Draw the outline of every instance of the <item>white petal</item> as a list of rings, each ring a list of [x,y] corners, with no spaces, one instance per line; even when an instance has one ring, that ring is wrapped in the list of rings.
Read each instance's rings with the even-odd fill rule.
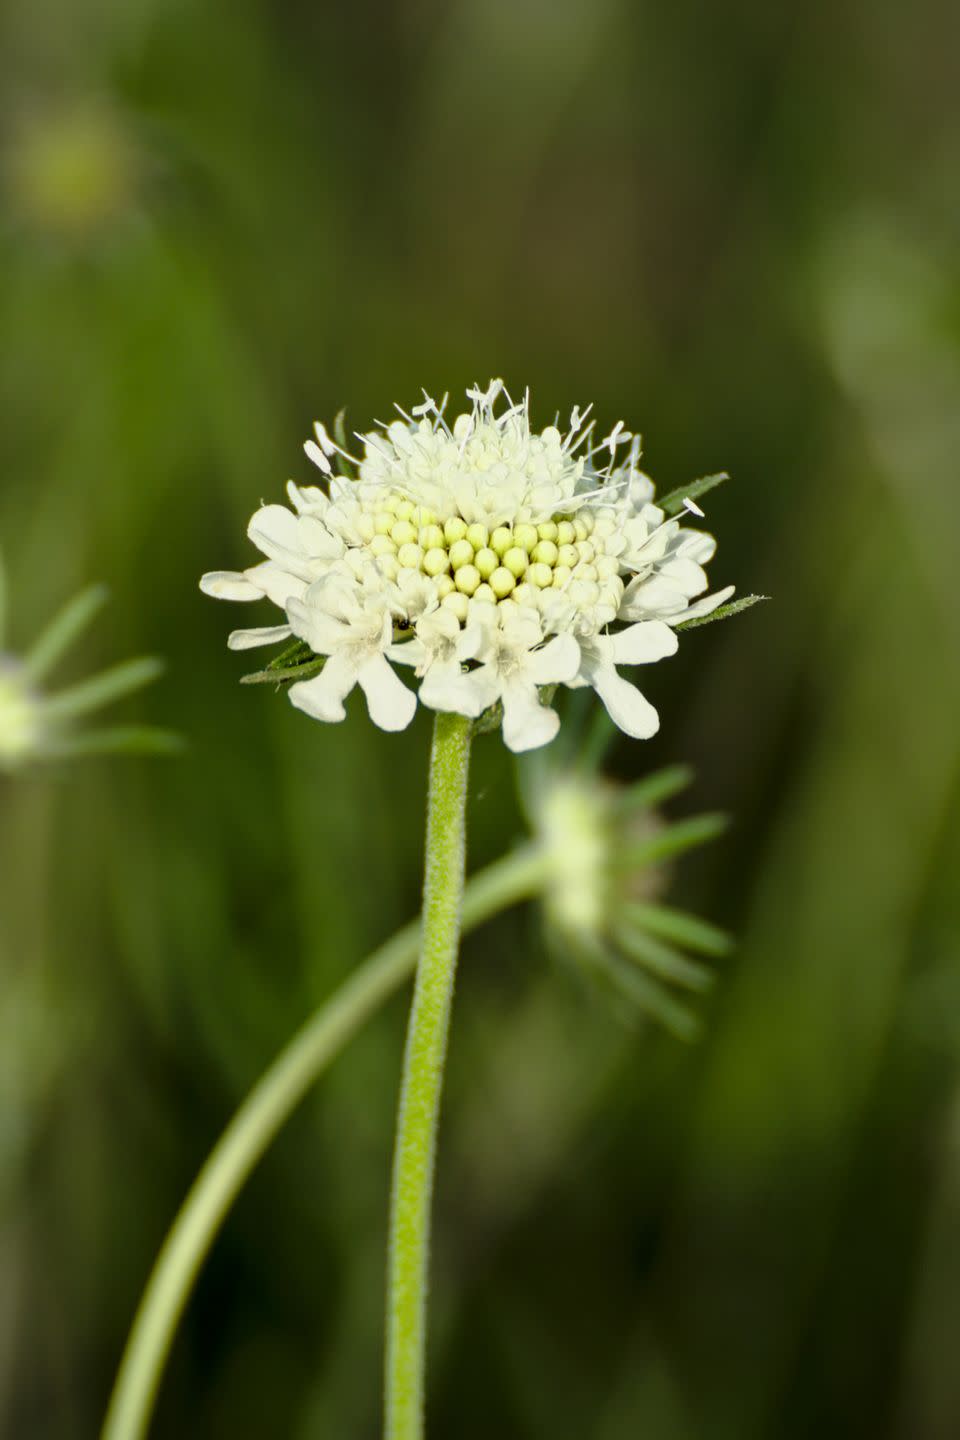
[[[199,583],[202,592],[214,598],[242,602],[251,602],[262,598],[264,592],[253,584],[242,574],[238,572],[217,571],[204,574]]]
[[[364,663],[360,670],[357,679],[366,697],[370,718],[384,731],[398,731],[406,728],[412,720],[417,706],[416,696],[403,683],[382,654]]]
[[[289,637],[292,633],[289,626],[279,626],[234,630],[228,638],[228,648],[237,651],[273,644]]]
[[[332,655],[348,637],[350,628],[317,607],[292,596],[287,607],[288,617],[294,634],[305,640],[316,653]]]
[[[315,486],[299,486],[291,479],[287,484],[287,494],[295,510],[300,514],[312,512],[323,512],[329,505],[329,500],[322,490]]]
[[[353,688],[357,680],[356,667],[341,656],[333,656],[326,663],[322,672],[309,680],[297,682],[289,688],[289,698],[294,705],[312,717],[328,722],[337,722],[343,720],[346,713],[342,702]]]
[[[575,678],[580,666],[580,649],[573,635],[567,633],[556,636],[539,649],[530,654],[524,666],[524,675],[536,684],[564,683]]]
[[[414,637],[410,639],[390,644],[384,651],[390,662],[419,667],[428,663],[430,653],[418,638]]]
[[[260,593],[281,608],[285,608],[290,597],[302,598],[307,588],[305,582],[272,561],[264,561],[245,572],[251,583],[258,587]]]
[[[655,709],[636,688],[620,677],[612,666],[598,665],[590,667],[588,678],[605,706],[611,718],[622,731],[633,738],[646,739],[655,734],[659,728],[659,717]]]
[[[495,702],[499,695],[499,686],[480,670],[465,674],[457,661],[433,663],[428,670],[420,687],[419,696],[422,703],[432,709],[459,714],[475,718]]]
[[[461,632],[460,623],[450,610],[441,606],[421,616],[416,625],[417,636],[428,649],[434,649],[445,642],[453,643],[458,640]]]
[[[675,654],[678,648],[677,636],[667,624],[657,619],[632,625],[610,637],[610,652],[612,660],[618,664],[636,664],[651,663]]]
[[[462,631],[456,645],[456,654],[459,661],[475,660],[484,645],[484,631],[482,622],[469,621]]]
[[[501,629],[504,640],[511,650],[518,652],[531,651],[543,638],[542,626],[539,614],[536,610],[520,608],[501,624]]]
[[[257,509],[248,525],[248,536],[269,559],[287,559],[290,554],[299,551],[299,519],[287,507],[279,504],[270,504]]]
[[[297,519],[298,531],[298,546],[308,560],[329,562],[338,558],[344,553],[344,544],[340,537],[332,534],[318,517],[313,515],[302,515]]]
[[[548,744],[556,736],[560,723],[559,717],[555,711],[540,704],[534,686],[515,681],[502,689],[504,742],[516,754]]]
[[[671,584],[682,591],[685,597],[691,597],[702,593],[708,586],[708,578],[701,566],[694,561],[681,555],[669,557],[659,569],[659,573]]]
[[[648,579],[634,580],[627,586],[620,608],[619,615],[621,619],[636,620],[651,618],[672,619],[687,608],[688,597],[674,585],[667,582],[662,576],[654,575]]]
[[[700,565],[708,563],[713,557],[717,548],[717,543],[714,537],[708,532],[680,530],[675,547],[677,554]]]
[[[699,618],[708,615],[732,597],[735,592],[735,586],[731,585],[694,603],[678,614],[669,616],[667,623],[671,625],[679,624],[691,619]]]

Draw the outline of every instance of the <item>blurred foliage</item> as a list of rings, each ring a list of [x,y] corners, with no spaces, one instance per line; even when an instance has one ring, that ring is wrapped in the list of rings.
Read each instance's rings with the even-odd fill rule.
[[[820,1436],[945,1440],[959,1433],[960,1224],[960,613],[953,595],[960,541],[960,304],[956,15],[947,0],[792,7],[638,0],[361,0],[355,5],[16,0],[0,14],[0,536],[11,573],[16,647],[81,583],[105,580],[116,600],[75,673],[122,653],[164,654],[170,670],[136,714],[189,736],[192,750],[178,761],[108,759],[0,783],[0,1430],[52,1440],[94,1434],[138,1293],[184,1189],[241,1095],[310,1007],[417,906],[427,721],[389,738],[364,722],[317,726],[264,688],[241,689],[226,616],[195,589],[201,570],[244,562],[247,514],[309,468],[298,447],[312,420],[348,404],[354,425],[427,387],[453,390],[494,373],[531,386],[540,415],[595,397],[601,416],[647,427],[647,464],[664,491],[723,466],[734,479],[704,502],[721,542],[714,577],[775,598],[734,623],[692,633],[652,682],[665,725],[655,743],[617,745],[610,763],[626,779],[681,759],[699,772],[691,804],[734,814],[732,834],[678,870],[670,898],[741,934],[698,1048],[620,1030],[550,963],[531,911],[513,915],[468,943],[456,1010],[439,1183],[431,1391],[435,1435],[752,1440]],[[202,1278],[160,1400],[157,1437],[376,1436],[387,1184],[405,1005],[394,1004],[335,1068],[250,1185]],[[477,742],[471,825],[472,863],[492,859],[518,823],[512,766],[495,738]]]

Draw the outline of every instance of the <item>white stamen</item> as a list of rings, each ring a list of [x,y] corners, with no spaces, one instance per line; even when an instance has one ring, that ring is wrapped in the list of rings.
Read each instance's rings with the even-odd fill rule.
[[[612,458],[618,446],[633,438],[631,432],[625,431],[624,421],[618,421],[611,432],[601,443],[601,448],[609,449]]]
[[[332,468],[329,461],[320,446],[314,440],[307,440],[303,447],[308,458],[326,475],[332,474]]]

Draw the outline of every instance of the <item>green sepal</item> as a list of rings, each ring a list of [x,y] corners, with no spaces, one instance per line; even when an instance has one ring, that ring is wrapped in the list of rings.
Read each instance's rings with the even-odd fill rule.
[[[241,684],[257,684],[270,683],[279,685],[288,680],[305,679],[318,672],[322,668],[323,658],[316,656],[307,643],[301,639],[297,638],[284,647],[268,664],[264,669],[241,677]]]
[[[279,652],[267,665],[266,670],[281,670],[305,663],[314,658],[314,654],[307,643],[298,637],[292,641]]]
[[[472,729],[472,735],[477,736],[498,732],[501,727],[503,716],[502,702],[498,699],[493,706],[489,707],[473,720]]]
[[[271,683],[278,687],[290,682],[309,679],[322,671],[327,657],[313,655],[313,652],[308,652],[312,658],[302,663],[281,668],[276,666],[242,676],[239,683],[249,685]]]
[[[726,471],[698,478],[685,487],[679,487],[653,502],[669,516],[678,515],[684,508],[684,500],[695,501],[730,478]]]
[[[756,604],[771,598],[763,595],[748,595],[721,606],[709,614],[677,624],[674,628],[678,631],[682,631],[706,625],[729,618],[750,608]]]

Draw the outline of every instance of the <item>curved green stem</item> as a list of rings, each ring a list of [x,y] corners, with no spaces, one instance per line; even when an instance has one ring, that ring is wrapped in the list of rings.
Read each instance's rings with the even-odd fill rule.
[[[294,1036],[257,1083],[232,1118],[191,1187],[159,1253],[137,1311],[120,1366],[102,1433],[102,1440],[140,1440],[147,1430],[154,1401],[176,1328],[199,1271],[228,1212],[250,1174],[313,1083],[380,1006],[413,973],[420,942],[421,927],[418,919],[402,929],[369,957],[315,1013]],[[463,909],[463,931],[470,930],[511,905],[538,893],[546,864],[539,849],[530,844],[481,871],[466,886]]]
[[[406,1043],[394,1159],[389,1248],[385,1385],[385,1440],[418,1440],[422,1436],[430,1218],[437,1132],[452,999],[460,935],[465,859],[465,816],[471,723],[465,717],[441,713],[436,716],[430,770],[423,912],[423,940]]]

